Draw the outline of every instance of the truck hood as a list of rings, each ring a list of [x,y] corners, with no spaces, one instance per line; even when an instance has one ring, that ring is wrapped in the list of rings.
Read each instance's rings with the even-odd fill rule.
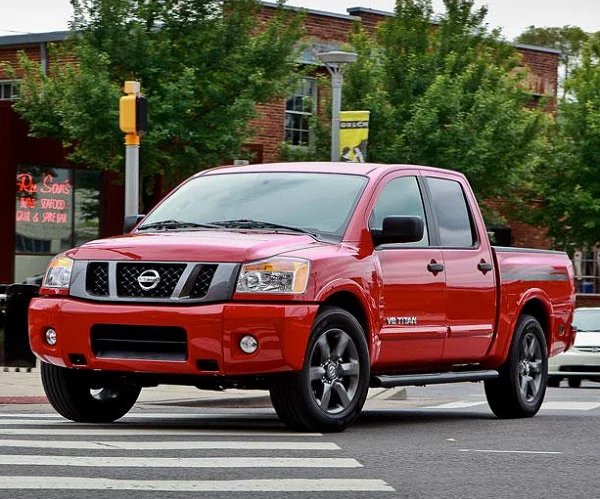
[[[123,260],[213,262],[229,262],[234,263],[258,260],[284,253],[311,247],[329,245],[318,241],[308,235],[300,234],[260,232],[256,231],[203,230],[201,231],[178,231],[154,233],[139,233],[92,241],[67,253],[71,258],[85,260]]]

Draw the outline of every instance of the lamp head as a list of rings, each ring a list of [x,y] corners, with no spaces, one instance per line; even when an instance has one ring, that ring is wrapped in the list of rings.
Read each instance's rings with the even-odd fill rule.
[[[327,65],[330,64],[334,65],[338,65],[349,64],[355,62],[358,56],[357,54],[352,52],[338,51],[332,51],[328,52],[322,52],[317,54],[318,59]]]

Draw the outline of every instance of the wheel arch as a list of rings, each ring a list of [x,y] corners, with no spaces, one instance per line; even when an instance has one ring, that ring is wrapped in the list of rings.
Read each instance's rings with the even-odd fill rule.
[[[550,352],[551,346],[551,313],[546,302],[538,298],[532,298],[523,304],[518,317],[526,314],[535,318],[539,323],[543,331],[546,342],[546,347],[549,353]]]
[[[363,329],[363,330],[368,342],[370,335],[371,328],[369,315],[363,302],[357,295],[350,291],[346,290],[340,290],[342,291],[337,291],[328,296],[322,303],[321,307],[330,306],[335,306],[345,310],[355,317]]]

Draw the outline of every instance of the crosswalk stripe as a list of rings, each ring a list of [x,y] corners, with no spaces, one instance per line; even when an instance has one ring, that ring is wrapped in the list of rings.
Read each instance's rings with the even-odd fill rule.
[[[207,418],[213,418],[226,416],[228,418],[246,418],[250,417],[254,419],[266,418],[271,419],[275,417],[274,413],[251,413],[247,412],[241,413],[237,411],[236,412],[216,413],[197,412],[179,413],[163,413],[159,412],[153,413],[141,413],[131,412],[123,416],[119,421],[135,419],[171,419],[175,420],[182,419]],[[68,421],[60,415],[55,413],[0,413],[0,419],[5,418],[16,419],[14,418],[31,419],[46,419]]]
[[[577,411],[581,411],[592,410],[600,407],[600,402],[554,401],[546,401],[541,405],[541,410],[554,410]],[[487,404],[487,401],[457,401],[438,405],[423,407],[426,409],[457,409],[473,407]]]
[[[0,465],[7,466],[66,466],[89,467],[140,467],[149,468],[153,467],[162,468],[322,468],[358,468],[362,466],[357,460],[349,458],[297,458],[275,457],[222,457],[200,458],[167,458],[78,456],[50,455],[0,455]]]
[[[485,404],[488,402],[482,401],[455,401],[457,402],[452,402],[444,404],[432,406],[428,406],[424,408],[431,409],[455,409],[472,407]]]
[[[390,492],[395,490],[383,480],[371,479],[273,479],[251,480],[209,480],[197,481],[175,480],[124,480],[100,478],[90,478],[31,476],[2,476],[0,480],[0,489],[91,490],[116,490],[202,492],[316,492],[323,491],[332,492],[339,491]]]
[[[16,419],[0,418],[0,427],[5,426],[51,426],[62,427],[89,426],[94,423],[78,423],[66,420],[22,419]],[[130,426],[130,427],[143,425],[158,424],[168,424],[175,427],[179,424],[193,424],[201,421],[196,421],[192,418],[184,421],[178,420],[162,419],[155,421],[146,421],[120,420],[109,424],[114,425]],[[228,422],[239,424],[236,418],[227,418]],[[313,433],[310,435],[321,436],[323,435],[319,433]],[[218,419],[223,420],[223,415]]]
[[[0,447],[60,449],[111,450],[184,450],[217,449],[260,450],[340,450],[339,446],[332,442],[299,442],[259,441],[161,441],[151,442],[145,441],[141,442],[123,441],[66,441],[44,440],[16,440],[0,438]]]
[[[590,410],[600,407],[600,402],[575,402],[563,401],[565,402],[557,401],[549,401],[543,403],[541,409],[544,410],[575,410],[579,411]]]
[[[229,436],[268,437],[312,437],[321,436],[321,434],[298,433],[271,431],[237,430],[216,430],[200,428],[191,430],[174,428],[162,429],[139,428],[135,427],[110,429],[111,428],[99,428],[91,426],[87,427],[67,428],[1,428],[0,424],[0,436],[18,435],[41,436],[119,436],[139,437],[140,436]]]

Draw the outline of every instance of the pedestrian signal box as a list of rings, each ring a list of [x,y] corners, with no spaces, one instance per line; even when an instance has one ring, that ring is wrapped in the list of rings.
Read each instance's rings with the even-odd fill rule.
[[[131,134],[140,135],[146,132],[148,127],[148,111],[147,100],[145,96],[139,94],[139,84],[136,86],[126,84],[135,82],[126,82],[125,89],[127,95],[120,98],[119,109],[119,124],[121,131],[127,134]]]

